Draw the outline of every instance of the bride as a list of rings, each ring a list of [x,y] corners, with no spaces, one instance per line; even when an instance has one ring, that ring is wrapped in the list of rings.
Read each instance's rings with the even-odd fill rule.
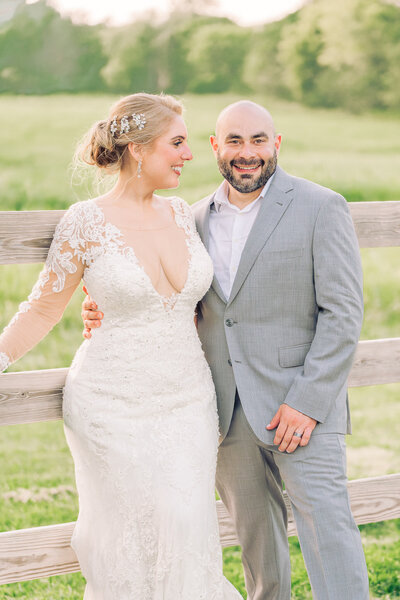
[[[169,96],[138,93],[123,98],[112,107],[109,118],[93,125],[81,154],[88,163],[120,176],[114,188],[103,196],[72,205],[58,224],[45,266],[31,294],[0,337],[0,372],[28,351],[56,324],[82,278],[90,295],[105,309],[103,325],[79,346],[65,383],[63,408],[66,437],[74,459],[80,509],[72,543],[87,583],[84,600],[238,600],[242,597],[223,576],[214,493],[218,432],[215,391],[194,324],[194,309],[212,282],[212,263],[197,234],[189,206],[178,197],[164,198],[153,194],[156,189],[177,187],[184,162],[192,159],[180,102]]]

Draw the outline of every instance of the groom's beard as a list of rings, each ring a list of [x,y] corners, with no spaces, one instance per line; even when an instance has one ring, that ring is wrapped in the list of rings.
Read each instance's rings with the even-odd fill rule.
[[[275,148],[274,153],[272,157],[266,162],[261,159],[245,161],[236,159],[229,161],[223,160],[218,151],[217,156],[217,163],[220,171],[223,176],[232,186],[236,190],[241,193],[249,193],[255,191],[264,187],[267,182],[274,173],[277,165],[277,153]],[[247,167],[256,166],[261,165],[261,173],[254,179],[252,174],[239,174],[234,172],[233,165]]]

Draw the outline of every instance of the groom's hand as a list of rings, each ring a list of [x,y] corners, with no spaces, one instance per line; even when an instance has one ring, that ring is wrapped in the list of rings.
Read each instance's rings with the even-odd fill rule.
[[[83,336],[87,339],[91,339],[91,329],[96,328],[101,326],[101,320],[104,315],[101,311],[98,311],[98,306],[88,294],[82,304],[82,310],[81,315],[84,325]],[[84,286],[83,290],[87,295],[88,293]]]
[[[274,444],[279,446],[279,451],[291,453],[299,446],[306,446],[310,440],[311,434],[317,424],[316,420],[307,416],[286,404],[282,404],[271,421],[266,427],[267,431],[277,428],[276,434],[274,440]],[[302,436],[293,436],[295,432]]]

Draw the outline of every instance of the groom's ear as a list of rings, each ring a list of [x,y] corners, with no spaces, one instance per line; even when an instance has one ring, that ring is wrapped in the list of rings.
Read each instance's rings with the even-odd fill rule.
[[[215,135],[211,135],[210,137],[210,141],[212,148],[215,154],[216,151],[217,153],[218,147],[217,139]]]
[[[280,134],[276,134],[275,136],[274,143],[277,153],[278,156],[282,140],[282,135]]]

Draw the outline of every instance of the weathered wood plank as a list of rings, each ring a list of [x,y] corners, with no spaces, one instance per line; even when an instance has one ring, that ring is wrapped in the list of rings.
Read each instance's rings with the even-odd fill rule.
[[[54,233],[55,228],[65,211],[61,210],[47,210],[45,211],[10,211],[0,212],[0,264],[29,263],[39,263],[45,261]]]
[[[79,567],[76,557],[70,545],[70,540],[75,523],[66,524],[0,533],[0,584],[10,583],[78,571]],[[400,517],[400,474],[356,480],[349,483],[349,489],[353,513],[358,524],[371,523]],[[233,524],[224,506],[220,500],[216,503],[219,522],[221,545],[225,547],[239,544]],[[289,519],[288,536],[295,535],[296,530],[289,500],[285,493],[285,500],[289,510]]]
[[[67,368],[16,373],[0,374],[0,425],[6,425],[28,423],[41,421],[56,420],[62,418],[62,390],[68,370]]]
[[[389,339],[368,340],[359,342],[350,376],[349,375],[349,387],[369,386],[390,383],[400,382],[400,338],[387,338]]]
[[[62,391],[68,368],[16,373],[0,374],[0,426],[50,420],[61,419]],[[367,386],[388,383],[400,382],[400,338],[372,340],[359,342],[354,364],[349,379],[349,387]]]
[[[76,572],[80,570],[79,564],[70,543],[75,523],[64,524],[0,533],[0,584],[10,583],[35,579],[66,573]]]
[[[350,210],[354,223],[360,247],[381,247],[400,246],[400,201],[383,201],[381,202],[371,202],[349,203]]]
[[[65,211],[59,210],[46,210],[44,211],[10,211],[0,212],[0,264],[43,262],[46,257],[56,225]],[[351,214],[353,218],[360,246],[367,247],[400,246],[400,201],[371,202],[349,203]]]

